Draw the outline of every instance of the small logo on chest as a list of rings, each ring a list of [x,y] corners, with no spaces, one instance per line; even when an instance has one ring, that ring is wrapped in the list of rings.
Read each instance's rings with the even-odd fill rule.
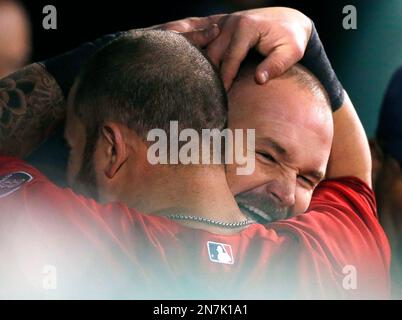
[[[234,262],[233,252],[231,246],[227,244],[208,241],[207,244],[209,257],[212,262],[227,264],[233,264]]]

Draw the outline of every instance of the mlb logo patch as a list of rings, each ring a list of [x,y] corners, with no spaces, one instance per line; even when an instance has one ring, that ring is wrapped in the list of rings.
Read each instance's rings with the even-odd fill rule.
[[[234,262],[233,252],[231,246],[227,244],[220,243],[209,241],[207,243],[209,257],[212,262],[227,264],[233,264]]]

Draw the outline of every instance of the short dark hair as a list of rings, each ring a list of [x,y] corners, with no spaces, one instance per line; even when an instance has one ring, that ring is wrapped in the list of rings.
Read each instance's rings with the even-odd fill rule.
[[[324,102],[321,106],[328,111],[332,111],[330,100],[327,92],[324,87],[314,74],[304,66],[300,64],[294,64],[286,70],[283,74],[275,79],[287,79],[291,78],[297,83],[299,87],[308,91],[312,93],[316,98]],[[264,57],[254,50],[251,50],[240,66],[240,69],[235,81],[238,81],[245,78],[249,78],[254,76],[256,70],[258,65],[263,61]]]
[[[96,53],[82,71],[79,78],[74,103],[74,111],[87,128],[87,137],[97,138],[101,126],[107,121],[116,121],[124,124],[145,139],[149,130],[159,128],[169,132],[170,121],[177,120],[179,124],[179,129],[190,128],[197,130],[214,128],[221,129],[226,126],[227,114],[227,96],[223,85],[218,73],[205,56],[182,36],[176,33],[165,31],[129,31]]]

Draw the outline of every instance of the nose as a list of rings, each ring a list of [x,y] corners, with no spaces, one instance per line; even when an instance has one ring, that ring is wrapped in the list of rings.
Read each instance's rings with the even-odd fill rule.
[[[295,202],[296,179],[296,175],[294,178],[290,176],[282,176],[269,182],[266,186],[266,191],[271,197],[274,201],[279,207],[290,207],[294,206]]]

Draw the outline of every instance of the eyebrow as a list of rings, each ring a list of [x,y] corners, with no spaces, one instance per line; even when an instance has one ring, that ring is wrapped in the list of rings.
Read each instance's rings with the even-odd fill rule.
[[[279,144],[278,142],[273,139],[269,137],[265,137],[267,138],[262,138],[263,143],[271,147],[279,154],[283,156],[288,157],[288,153],[286,149]]]

